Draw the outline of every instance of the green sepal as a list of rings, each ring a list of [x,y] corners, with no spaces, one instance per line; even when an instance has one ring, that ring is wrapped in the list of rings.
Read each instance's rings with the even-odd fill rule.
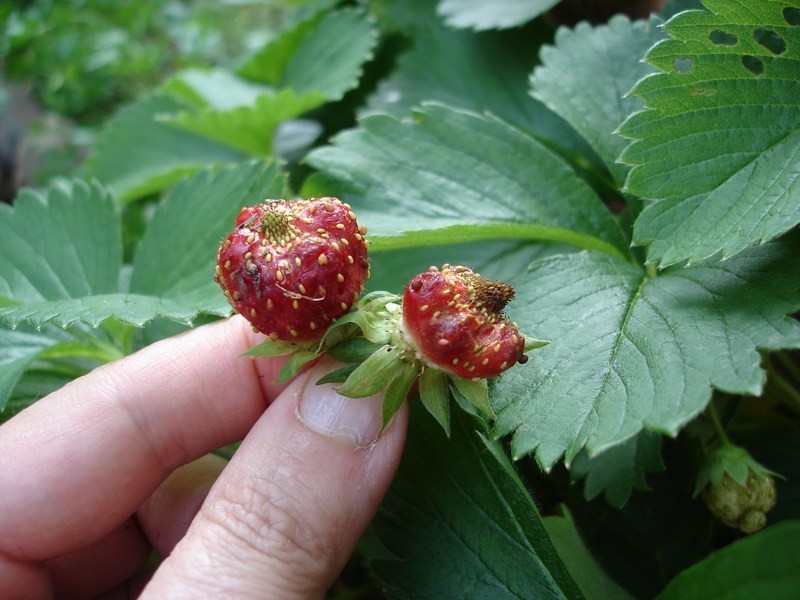
[[[386,426],[405,400],[419,374],[419,367],[416,362],[402,361],[398,366],[398,374],[390,383],[385,394],[382,405],[382,430]]]
[[[297,349],[288,359],[281,368],[276,383],[280,384],[288,382],[291,379],[308,363],[316,359],[320,354],[314,350],[302,349]]]
[[[541,340],[528,336],[524,336],[525,342],[523,352],[526,353],[533,350],[549,345],[550,343],[549,341]]]
[[[362,337],[357,337],[342,341],[328,350],[328,354],[337,361],[345,363],[361,363],[381,347],[381,346]]]
[[[496,416],[489,401],[488,392],[488,385],[486,379],[464,379],[450,374],[449,378],[452,384],[459,393],[471,404],[483,413],[494,419]]]
[[[306,345],[280,341],[274,341],[268,338],[260,343],[250,348],[242,354],[245,356],[258,357],[270,357],[287,355],[307,347]]]
[[[342,385],[337,390],[340,394],[354,398],[364,397],[376,394],[386,389],[394,378],[398,376],[401,359],[400,352],[394,347],[385,344],[358,366]]]
[[[423,369],[419,381],[419,391],[420,399],[423,405],[442,427],[449,439],[450,433],[450,394],[447,374],[440,370],[428,367]]]
[[[743,448],[729,444],[720,447],[706,456],[697,475],[693,495],[697,496],[709,482],[713,486],[719,485],[726,473],[739,485],[745,489],[749,472],[761,477],[768,475],[780,477],[781,476],[766,468],[753,459],[751,455]]]
[[[359,365],[355,364],[351,364],[333,371],[327,374],[318,380],[317,379],[316,385],[321,385],[329,383],[344,383],[347,379],[356,369]]]

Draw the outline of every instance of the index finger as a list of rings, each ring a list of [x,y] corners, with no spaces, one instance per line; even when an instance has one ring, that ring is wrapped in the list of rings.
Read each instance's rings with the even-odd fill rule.
[[[5,490],[0,496],[0,554],[22,560],[40,560],[70,551],[102,537],[133,512],[173,469],[226,444],[242,438],[282,387],[273,384],[282,361],[273,359],[253,360],[240,355],[256,341],[247,323],[238,316],[154,344],[126,358],[97,369],[29,407],[0,427],[0,489]]]

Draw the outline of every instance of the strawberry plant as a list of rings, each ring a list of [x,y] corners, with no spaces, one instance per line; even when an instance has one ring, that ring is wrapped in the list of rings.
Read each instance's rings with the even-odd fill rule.
[[[403,465],[359,553],[388,597],[503,598],[793,597],[800,588],[796,558],[800,535],[800,360],[800,237],[800,3],[796,0],[681,0],[644,19],[617,14],[595,23],[562,21],[577,9],[551,1],[474,3],[463,0],[373,0],[343,7],[332,1],[305,4],[283,32],[232,69],[180,72],[118,112],[98,133],[92,154],[76,177],[20,192],[13,206],[0,205],[0,404],[5,418],[78,375],[187,327],[231,314],[229,302],[212,279],[237,271],[250,292],[270,278],[303,298],[306,280],[249,261],[272,243],[242,209],[270,198],[341,198],[368,228],[370,275],[358,256],[341,313],[325,312],[314,325],[334,331],[360,321],[351,308],[388,311],[402,294],[404,325],[426,326],[413,367],[386,361],[395,399],[412,388],[409,439]],[[448,309],[418,298],[436,276],[459,279],[474,271],[496,284],[468,308],[499,328],[485,345],[510,342],[517,331],[549,342],[524,356],[519,337],[485,387],[486,409],[479,411],[469,389],[440,379],[468,375],[460,370],[414,381],[421,366],[466,360],[449,352],[465,326],[433,336],[424,314]],[[324,348],[350,365],[332,381],[356,375],[377,345],[397,346],[363,326],[364,337]],[[442,264],[467,265],[468,271],[427,269]],[[236,222],[237,239],[218,250]],[[306,348],[291,368],[317,355]],[[355,396],[364,379],[341,389]]]

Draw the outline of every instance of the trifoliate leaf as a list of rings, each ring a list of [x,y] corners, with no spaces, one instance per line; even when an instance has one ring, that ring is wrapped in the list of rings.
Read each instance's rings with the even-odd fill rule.
[[[661,457],[661,435],[648,431],[643,431],[636,436],[617,446],[613,447],[594,457],[590,457],[586,451],[580,452],[569,470],[573,481],[585,478],[584,489],[584,497],[590,501],[603,492],[606,501],[615,508],[621,508],[626,504],[634,490],[649,490],[645,480],[645,473],[662,470],[664,466]]]
[[[124,108],[104,126],[94,145],[94,151],[84,167],[88,175],[97,178],[112,190],[116,199],[122,202],[131,201],[164,189],[186,176],[210,165],[236,162],[243,158],[242,154],[213,141],[179,129],[157,120],[160,115],[167,115],[195,109],[195,105],[182,98],[162,92],[156,92]]]
[[[774,238],[800,223],[800,181],[796,166],[800,160],[800,30],[791,21],[791,11],[800,9],[797,0],[778,1],[748,0],[704,0],[709,11],[687,11],[676,16],[664,26],[672,38],[661,42],[650,51],[645,59],[661,71],[640,81],[630,93],[641,97],[648,108],[631,116],[620,128],[620,134],[635,140],[623,153],[620,160],[633,166],[626,183],[627,191],[652,201],[635,222],[634,242],[649,246],[647,261],[665,266],[686,260],[693,262],[721,253],[726,258],[754,244]]]
[[[420,401],[426,409],[436,420],[442,427],[448,437],[450,434],[450,395],[447,374],[438,369],[432,368],[424,368],[419,379],[419,393]]]
[[[369,19],[362,11],[354,9],[342,9],[324,15],[320,14],[300,23],[268,44],[240,68],[239,73],[247,78],[268,83],[279,89],[290,89],[302,96],[312,93],[321,93],[323,100],[339,100],[347,92],[358,84],[364,63],[370,59],[377,40],[377,33]]]
[[[689,268],[671,268],[653,279],[637,267],[605,254],[587,252],[547,259],[533,264],[529,272],[514,283],[518,295],[506,312],[521,328],[551,340],[551,344],[531,354],[528,363],[509,370],[493,386],[492,402],[497,415],[496,434],[514,433],[512,449],[516,457],[535,451],[539,464],[548,470],[564,453],[569,464],[584,446],[593,455],[621,443],[645,429],[672,435],[704,409],[714,388],[737,394],[760,394],[765,379],[758,351],[800,346],[800,324],[787,316],[800,307],[796,283],[800,278],[800,264],[795,258],[800,250],[800,239],[791,237],[753,248],[725,262],[710,260]]]
[[[439,0],[438,12],[445,20],[448,25],[459,28],[470,28],[478,31],[489,29],[502,29],[516,27],[529,21],[543,13],[557,4],[560,0],[495,0],[489,3],[482,0]]]
[[[659,27],[660,19],[632,22],[625,16],[615,16],[608,24],[594,27],[583,21],[573,29],[561,28],[556,32],[555,46],[544,46],[540,53],[542,64],[535,69],[531,78],[532,94],[573,126],[583,136],[602,159],[620,187],[624,182],[628,169],[616,161],[629,141],[613,133],[627,116],[643,107],[640,98],[626,97],[627,92],[641,77],[653,72],[654,68],[640,60],[646,50],[665,36]]]
[[[489,598],[493,599],[546,598],[582,598],[581,594],[563,565],[544,528],[535,503],[514,471],[498,444],[476,435],[474,421],[461,411],[454,411],[451,436],[447,438],[439,425],[416,403],[411,403],[411,422],[404,456],[397,475],[373,523],[374,531],[386,550],[382,556],[370,556],[370,562],[389,598]]]
[[[658,596],[656,600],[681,600],[687,598],[724,598],[732,600],[747,600],[753,598],[767,598],[779,600],[789,600],[796,597],[800,584],[800,571],[798,567],[798,540],[800,536],[800,521],[789,521],[771,526],[756,534],[736,541],[716,551],[707,558],[685,570],[672,580]]]
[[[310,154],[308,162],[343,182],[363,198],[364,207],[357,208],[360,219],[369,224],[372,246],[385,248],[452,243],[481,239],[525,238],[561,241],[622,256],[628,251],[618,226],[597,196],[559,157],[533,138],[499,120],[437,105],[426,105],[412,122],[403,122],[380,114],[361,119],[360,128],[338,135],[333,146],[320,148]]]

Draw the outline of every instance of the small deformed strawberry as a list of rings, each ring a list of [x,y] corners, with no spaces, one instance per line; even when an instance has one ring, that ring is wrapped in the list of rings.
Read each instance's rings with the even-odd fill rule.
[[[268,200],[259,205],[244,208],[236,219],[234,231],[224,240],[219,250],[214,278],[235,310],[249,320],[254,329],[267,335],[271,340],[298,343],[319,340],[333,321],[347,313],[359,298],[369,274],[367,254],[366,228],[359,226],[350,207],[336,198],[324,197],[292,201]]]
[[[514,288],[501,282],[488,280],[466,267],[444,265],[441,270],[435,267],[412,278],[401,298],[382,292],[374,292],[360,301],[358,309],[331,329],[357,324],[370,345],[352,343],[354,360],[347,360],[347,350],[331,349],[341,361],[360,363],[341,371],[342,379],[328,378],[342,382],[338,393],[352,397],[361,397],[384,392],[383,415],[385,424],[397,410],[417,381],[421,402],[449,434],[449,406],[452,393],[490,418],[494,416],[489,398],[487,380],[496,377],[515,364],[527,362],[527,351],[544,346],[548,343],[525,336],[501,312],[514,295]],[[364,357],[367,346],[370,353]]]
[[[409,343],[415,348],[421,361],[426,364],[463,378],[494,378],[517,362],[523,363],[527,361],[524,351],[525,341],[516,324],[509,322],[501,312],[514,296],[514,289],[505,283],[485,279],[467,267],[444,265],[441,271],[435,267],[414,277],[407,286],[402,301],[402,330]]]

